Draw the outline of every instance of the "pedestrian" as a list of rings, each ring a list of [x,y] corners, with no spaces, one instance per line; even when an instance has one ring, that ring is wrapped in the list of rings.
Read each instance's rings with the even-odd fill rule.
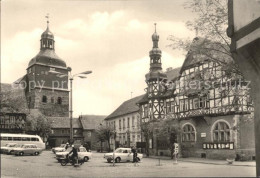
[[[72,153],[71,159],[72,157],[74,164],[78,159],[78,152],[76,148],[75,149],[74,145],[72,145],[72,150],[68,153],[71,154]]]
[[[133,154],[133,162],[135,166],[140,166],[138,164],[137,155],[137,151],[135,146],[133,146],[132,150],[131,150]]]
[[[65,148],[65,150],[67,150],[69,146],[69,143],[67,141]]]

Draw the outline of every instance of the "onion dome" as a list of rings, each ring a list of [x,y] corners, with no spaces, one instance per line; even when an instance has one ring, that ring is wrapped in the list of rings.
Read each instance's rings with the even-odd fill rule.
[[[28,65],[28,67],[29,67],[35,64],[47,65],[50,66],[66,68],[66,64],[60,57],[59,58],[55,52],[55,44],[54,37],[53,33],[49,30],[49,21],[47,21],[47,29],[42,33],[40,43],[40,52],[33,58],[31,60]]]
[[[54,35],[53,34],[49,29],[49,27],[47,27],[46,31],[43,32],[41,36],[42,40],[43,38],[54,39]]]
[[[48,49],[43,49],[45,50],[41,50],[35,57],[31,59],[28,65],[28,67],[29,67],[35,64],[47,65],[50,66],[66,68],[66,63],[59,57],[57,55],[54,50]]]
[[[152,36],[152,40],[155,41],[159,41],[159,36],[156,32],[156,30]]]

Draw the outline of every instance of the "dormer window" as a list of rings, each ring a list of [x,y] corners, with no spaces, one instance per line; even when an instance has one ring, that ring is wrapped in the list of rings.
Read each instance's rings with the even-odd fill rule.
[[[28,71],[29,75],[32,71],[32,68],[29,68]]]

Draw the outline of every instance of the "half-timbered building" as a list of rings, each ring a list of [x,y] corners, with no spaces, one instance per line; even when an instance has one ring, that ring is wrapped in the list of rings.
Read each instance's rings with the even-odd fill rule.
[[[180,154],[184,157],[200,157],[221,159],[225,159],[230,157],[247,160],[255,158],[254,147],[254,128],[251,114],[253,110],[252,101],[249,95],[249,86],[250,82],[245,81],[243,77],[237,69],[233,65],[232,58],[227,55],[223,55],[226,49],[220,49],[218,44],[205,39],[196,37],[193,42],[178,75],[170,79],[162,69],[161,51],[158,47],[159,36],[156,32],[152,35],[153,47],[149,54],[150,56],[150,71],[146,75],[147,91],[143,98],[138,102],[140,109],[140,113],[142,124],[152,123],[155,124],[164,120],[178,121],[180,132],[177,136],[177,141],[180,145]],[[150,154],[161,155],[170,155],[169,145],[163,144],[161,139],[157,137],[154,130],[153,135],[149,139],[149,150]],[[206,49],[214,49],[214,52],[210,52],[210,56],[203,53],[199,53],[197,48],[202,46]]]

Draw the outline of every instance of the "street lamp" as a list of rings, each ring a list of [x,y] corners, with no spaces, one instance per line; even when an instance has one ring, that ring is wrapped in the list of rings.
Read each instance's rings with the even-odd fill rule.
[[[71,73],[71,69],[72,68],[68,67],[69,72],[70,88],[70,106],[69,110],[70,124],[70,142],[72,142],[73,138],[73,132],[72,121],[73,117],[72,96],[73,84],[72,86],[73,82],[72,82],[74,78],[74,77],[78,77],[82,79],[88,78],[87,77],[83,75],[91,74],[93,72],[91,71],[87,71],[72,75]]]
[[[68,67],[67,70],[69,71],[69,75],[60,73],[61,72],[53,71],[49,71],[52,73],[57,74],[57,77],[62,78],[68,76],[70,81],[70,101],[69,110],[70,126],[70,142],[72,142],[73,138],[73,134],[72,119],[73,115],[72,104],[72,89],[73,87],[72,82],[74,78],[74,77],[78,77],[82,79],[84,79],[88,77],[84,76],[92,73],[92,71],[86,71],[72,75],[71,72],[71,67]]]

